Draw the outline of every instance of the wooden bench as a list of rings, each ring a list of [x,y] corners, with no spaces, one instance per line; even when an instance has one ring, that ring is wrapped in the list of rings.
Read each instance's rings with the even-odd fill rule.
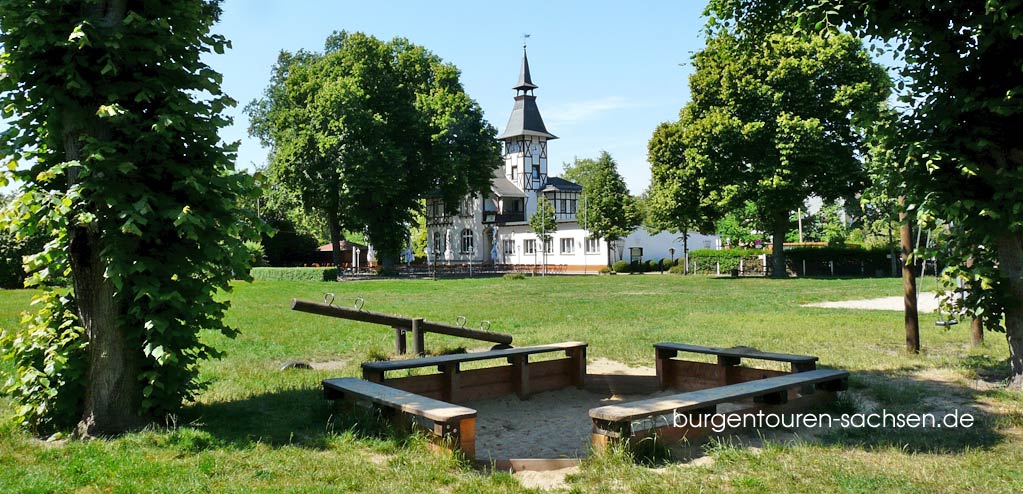
[[[522,399],[528,398],[530,394],[570,386],[583,387],[586,374],[586,342],[565,342],[554,344],[400,360],[362,363],[362,370],[364,379],[450,402],[455,402],[496,397],[514,392]],[[440,374],[388,378],[386,373],[395,371],[436,366]],[[505,358],[510,365],[462,371],[461,363]],[[529,362],[529,357],[535,354],[565,352],[567,358],[535,362]]]
[[[401,427],[411,426],[426,430],[435,438],[434,443],[446,447],[455,447],[461,450],[470,458],[475,458],[475,422],[477,414],[476,410],[437,400],[380,384],[356,378],[336,378],[322,381],[325,399],[332,400],[341,399],[352,404],[382,409],[391,420]]]
[[[745,367],[741,367],[742,359],[750,359],[786,362],[791,364],[791,372],[803,372],[816,369],[817,357],[813,356],[763,352],[754,349],[742,348],[722,348],[676,343],[663,342],[654,344],[656,355],[656,370],[660,389],[673,388],[686,388],[697,389],[732,384],[781,375],[785,372]],[[680,352],[713,355],[717,356],[717,365],[683,360],[673,360]]]
[[[593,423],[592,442],[594,449],[603,449],[611,442],[617,440],[625,441],[631,446],[635,446],[640,440],[655,435],[668,442],[684,438],[691,441],[710,433],[710,428],[676,428],[674,418],[676,414],[689,414],[694,416],[717,413],[717,405],[753,399],[754,405],[737,413],[749,413],[759,410],[774,408],[781,412],[789,404],[793,390],[800,393],[794,401],[802,400],[808,404],[835,398],[835,392],[846,389],[849,372],[838,370],[812,370],[667,396],[591,409],[589,415]]]

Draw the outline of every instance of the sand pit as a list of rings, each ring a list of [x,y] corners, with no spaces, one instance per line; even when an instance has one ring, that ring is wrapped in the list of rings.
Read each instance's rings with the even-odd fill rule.
[[[513,395],[484,400],[472,401],[464,404],[479,411],[476,427],[476,452],[479,459],[503,460],[513,458],[582,458],[588,455],[592,422],[587,413],[592,408],[617,403],[677,393],[671,390],[650,394],[617,394],[611,391],[598,391],[575,389],[565,389],[535,394],[527,400],[520,400]],[[653,367],[630,367],[620,363],[600,358],[588,363],[588,371],[592,374],[638,376],[656,376]]]
[[[588,456],[592,423],[587,411],[595,407],[676,393],[670,390],[661,393],[640,395],[618,395],[575,389],[542,392],[532,396],[526,401],[513,396],[470,402],[465,405],[479,411],[476,427],[476,454],[480,460],[519,458],[580,458]]]

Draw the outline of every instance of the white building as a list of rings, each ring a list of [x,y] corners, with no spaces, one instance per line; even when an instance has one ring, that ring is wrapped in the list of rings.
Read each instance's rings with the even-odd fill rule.
[[[503,142],[504,166],[495,170],[489,193],[485,197],[473,196],[463,199],[456,214],[450,216],[440,198],[427,199],[428,255],[430,262],[454,264],[475,263],[491,263],[524,266],[558,266],[562,270],[574,272],[595,271],[608,263],[607,242],[590,237],[582,225],[582,186],[564,179],[548,175],[548,143],[558,138],[547,130],[538,109],[527,58],[524,48],[514,107],[505,130],[498,138]],[[680,235],[665,233],[651,235],[640,228],[612,245],[614,260],[630,260],[630,247],[643,248],[643,260],[683,256]],[[528,223],[542,195],[554,206],[558,227],[545,247]],[[689,249],[721,248],[718,237],[690,234]]]

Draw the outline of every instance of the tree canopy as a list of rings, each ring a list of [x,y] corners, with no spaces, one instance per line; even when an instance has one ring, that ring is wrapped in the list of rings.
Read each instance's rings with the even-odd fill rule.
[[[604,239],[608,248],[608,267],[612,262],[612,242],[625,237],[640,224],[642,218],[633,198],[629,195],[629,191],[622,177],[617,170],[617,164],[608,152],[602,151],[596,162],[588,189],[583,189],[586,197],[585,208],[586,226],[591,236]]]
[[[41,289],[21,329],[2,332],[2,348],[16,372],[3,390],[15,400],[15,419],[36,429],[63,428],[77,421],[80,435],[115,434],[176,410],[199,390],[198,361],[220,354],[199,339],[204,330],[235,335],[222,319],[228,304],[217,293],[230,290],[232,277],[248,277],[248,254],[243,241],[258,237],[254,221],[237,208],[238,200],[253,191],[251,176],[233,170],[234,148],[222,143],[217,132],[230,121],[222,111],[235,103],[220,91],[221,76],[201,60],[207,52],[221,53],[230,43],[209,31],[220,15],[219,2],[195,0],[135,3],[118,0],[32,2],[0,0],[0,107],[9,124],[0,135],[0,153],[20,185],[19,195],[7,209],[2,225],[23,238],[41,233],[50,240],[41,251],[29,257],[30,284]]]
[[[336,253],[342,229],[365,232],[384,264],[395,261],[426,194],[439,194],[450,208],[458,204],[462,197],[485,190],[495,169],[501,162],[495,129],[484,120],[480,106],[463,91],[458,70],[424,48],[398,37],[388,42],[360,33],[338,32],[328,37],[323,53],[281,53],[263,97],[245,108],[251,119],[250,133],[260,138],[270,149],[270,179],[282,187],[294,190],[308,209],[326,215]]]
[[[782,247],[789,225],[789,216],[812,194],[827,200],[850,196],[863,189],[866,176],[859,156],[863,147],[863,129],[875,118],[889,91],[889,80],[883,69],[871,61],[858,40],[850,36],[808,37],[772,33],[760,44],[744,44],[729,32],[719,31],[708,37],[707,47],[693,57],[695,70],[690,79],[692,101],[680,113],[680,122],[683,144],[671,148],[660,161],[672,164],[667,169],[678,176],[667,179],[691,184],[695,181],[678,174],[698,172],[704,183],[681,197],[701,195],[702,201],[688,201],[692,208],[708,203],[712,219],[752,202],[761,221],[774,233],[774,276],[786,275]]]
[[[986,297],[989,311],[998,309],[1000,300],[1005,301],[1005,330],[1009,346],[1014,388],[1023,388],[1023,214],[1023,189],[1017,186],[1023,178],[1023,144],[1018,137],[1023,131],[1023,55],[1020,40],[1023,35],[1023,5],[1019,2],[934,2],[923,0],[897,0],[880,4],[864,0],[792,0],[781,2],[754,0],[713,0],[707,8],[716,25],[752,43],[758,43],[773,32],[797,30],[835,36],[840,30],[871,37],[891,47],[901,62],[900,98],[903,106],[896,125],[891,126],[891,139],[904,145],[895,147],[900,162],[914,171],[903,179],[909,207],[926,212],[922,220],[930,216],[954,226],[959,239],[974,247],[948,250],[947,264],[953,267],[953,277],[994,286],[1000,282],[1002,297]],[[998,328],[997,317],[984,318],[993,330]],[[979,261],[997,261],[997,267]]]

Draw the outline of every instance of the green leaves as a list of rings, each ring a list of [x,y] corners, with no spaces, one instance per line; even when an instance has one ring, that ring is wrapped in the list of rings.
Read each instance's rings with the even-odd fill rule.
[[[204,52],[222,52],[229,42],[208,32],[220,13],[216,1],[184,0],[138,4],[120,18],[81,8],[78,1],[63,0],[41,3],[5,2],[0,22],[0,45],[19,48],[1,53],[0,105],[13,130],[4,129],[0,157],[24,183],[8,217],[12,230],[46,237],[46,244],[26,259],[30,283],[42,292],[17,337],[5,332],[2,351],[17,367],[17,387],[9,387],[26,426],[65,427],[81,413],[87,352],[91,350],[77,321],[97,321],[92,317],[78,317],[72,278],[96,293],[106,291],[69,267],[97,262],[114,292],[114,305],[123,309],[116,319],[131,342],[128,350],[144,356],[139,373],[139,414],[154,416],[173,412],[202,386],[196,379],[198,361],[217,354],[198,340],[200,330],[236,334],[221,321],[227,305],[215,301],[216,292],[229,289],[234,273],[247,273],[249,260],[243,242],[259,236],[261,221],[236,206],[238,199],[251,193],[252,182],[233,170],[234,147],[220,145],[219,129],[229,121],[222,112],[234,102],[220,93],[221,76],[202,61]],[[99,257],[69,262],[71,237]],[[110,331],[110,326],[98,325],[89,331]]]
[[[481,108],[466,94],[458,81],[458,70],[423,48],[401,39],[385,42],[364,34],[341,32],[328,37],[325,53],[281,53],[263,98],[246,106],[252,124],[249,131],[271,147],[270,182],[298,197],[306,208],[327,217],[335,213],[341,229],[365,232],[383,260],[395,259],[406,236],[406,225],[411,223],[424,195],[437,192],[449,204],[457,204],[463,196],[487,189],[493,169],[500,165],[495,129],[484,120]]]

